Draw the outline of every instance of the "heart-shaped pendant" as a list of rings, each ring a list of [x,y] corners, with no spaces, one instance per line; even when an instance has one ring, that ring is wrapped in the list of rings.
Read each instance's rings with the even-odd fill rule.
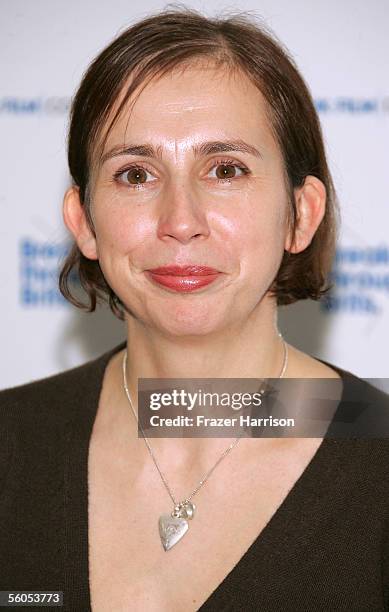
[[[159,533],[164,550],[167,551],[173,547],[185,534],[189,527],[187,520],[183,518],[173,517],[169,514],[165,514],[159,517]]]

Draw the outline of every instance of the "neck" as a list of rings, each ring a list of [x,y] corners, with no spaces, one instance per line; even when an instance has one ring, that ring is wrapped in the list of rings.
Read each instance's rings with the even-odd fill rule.
[[[131,397],[133,408],[137,413],[137,404],[138,378],[181,378],[185,379],[196,378],[200,379],[215,378],[274,378],[280,375],[284,361],[284,346],[277,329],[276,310],[268,305],[250,316],[242,325],[225,329],[213,334],[169,337],[155,330],[150,330],[133,318],[127,319],[127,356],[126,371],[127,387]],[[222,447],[226,446],[226,438],[211,442],[209,438],[187,438],[182,431],[183,438],[174,438],[174,448],[208,447],[216,443]],[[152,447],[172,446],[172,439],[152,438]]]
[[[270,378],[279,376],[284,362],[284,346],[277,329],[276,308],[267,307],[249,317],[243,325],[225,329],[211,335],[168,337],[157,330],[148,328],[132,318],[127,320],[127,360],[126,373],[127,385],[135,412],[137,413],[138,378]],[[160,461],[173,473],[175,466],[179,473],[191,466],[195,474],[204,469],[234,440],[227,438],[199,438],[177,437],[173,438],[151,438],[150,442]],[[109,394],[110,410],[107,414],[106,426],[112,431],[112,436],[128,448],[128,441],[132,439],[136,445],[136,450],[139,460],[149,463],[150,459],[144,441],[138,434],[136,422],[124,390],[122,366],[124,351],[114,361]],[[244,445],[242,440],[233,453],[242,453]],[[258,440],[264,446],[270,441]]]
[[[275,305],[268,303],[241,324],[217,331],[212,334],[200,335],[167,336],[158,330],[147,328],[132,317],[127,319],[127,380],[130,388],[136,391],[138,378],[258,378],[278,377],[282,366],[284,350],[283,344],[278,334]]]

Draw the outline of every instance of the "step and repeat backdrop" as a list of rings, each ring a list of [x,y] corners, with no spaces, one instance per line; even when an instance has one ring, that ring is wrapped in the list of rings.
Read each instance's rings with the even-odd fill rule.
[[[0,375],[0,388],[13,386],[71,368],[99,355],[125,338],[125,327],[104,306],[92,314],[83,313],[66,302],[57,289],[58,268],[69,247],[70,237],[62,220],[62,196],[69,183],[66,161],[66,133],[70,100],[88,63],[118,33],[134,21],[165,7],[165,3],[144,1],[140,6],[124,0],[101,2],[66,0],[1,0],[0,157],[0,207],[1,291],[0,314],[2,357]],[[304,302],[279,309],[279,324],[287,340],[302,350],[351,371],[364,378],[379,378],[376,384],[385,388],[389,374],[388,344],[389,336],[389,176],[388,163],[389,125],[389,5],[386,0],[296,1],[278,0],[224,3],[210,1],[185,4],[212,16],[223,10],[248,11],[261,18],[291,52],[311,89],[323,128],[329,161],[341,207],[342,226],[332,275],[335,288],[329,299],[320,303]]]

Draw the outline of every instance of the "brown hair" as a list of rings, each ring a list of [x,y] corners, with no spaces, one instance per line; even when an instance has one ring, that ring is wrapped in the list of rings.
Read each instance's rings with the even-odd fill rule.
[[[295,254],[285,251],[279,270],[270,290],[278,305],[289,304],[307,298],[318,300],[329,288],[326,283],[334,252],[336,235],[337,197],[327,163],[320,124],[311,95],[293,60],[282,45],[270,31],[250,15],[241,13],[226,17],[208,18],[191,9],[179,8],[165,10],[142,20],[128,28],[97,56],[84,75],[71,106],[68,146],[68,160],[71,176],[79,191],[89,225],[95,235],[90,209],[91,199],[91,170],[97,146],[102,147],[110,130],[137,87],[145,86],[150,79],[164,75],[178,66],[191,63],[202,58],[213,61],[218,66],[227,65],[246,74],[266,99],[269,123],[284,160],[285,182],[290,203],[289,220],[294,231],[296,220],[294,188],[301,186],[307,175],[313,175],[322,181],[326,189],[326,213],[309,246],[302,252]],[[124,319],[123,304],[106,282],[98,261],[85,258],[75,241],[62,266],[59,278],[59,288],[64,297],[76,306],[93,312],[98,298],[107,299],[112,312],[120,319]],[[91,301],[88,306],[74,297],[68,285],[71,275],[76,276]],[[131,81],[110,123],[106,126],[108,118],[126,82],[131,75]]]

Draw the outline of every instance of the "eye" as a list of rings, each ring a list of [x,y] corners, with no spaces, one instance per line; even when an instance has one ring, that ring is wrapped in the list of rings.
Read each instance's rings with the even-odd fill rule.
[[[155,182],[157,179],[143,166],[138,163],[117,171],[114,175],[114,180],[132,189],[141,189],[147,184]],[[250,174],[250,170],[246,167],[239,164],[236,161],[223,159],[215,161],[209,171],[208,175],[212,172],[217,173],[210,178],[216,178],[218,183],[230,183],[232,179],[236,179],[248,174]]]
[[[240,165],[232,160],[217,160],[209,171],[215,173],[213,177],[218,179],[218,182],[228,182],[232,179],[241,177],[250,173],[250,171],[244,166]]]
[[[141,187],[145,183],[154,181],[147,180],[149,176],[153,176],[146,169],[139,165],[133,165],[117,172],[114,175],[115,180],[133,188]]]

